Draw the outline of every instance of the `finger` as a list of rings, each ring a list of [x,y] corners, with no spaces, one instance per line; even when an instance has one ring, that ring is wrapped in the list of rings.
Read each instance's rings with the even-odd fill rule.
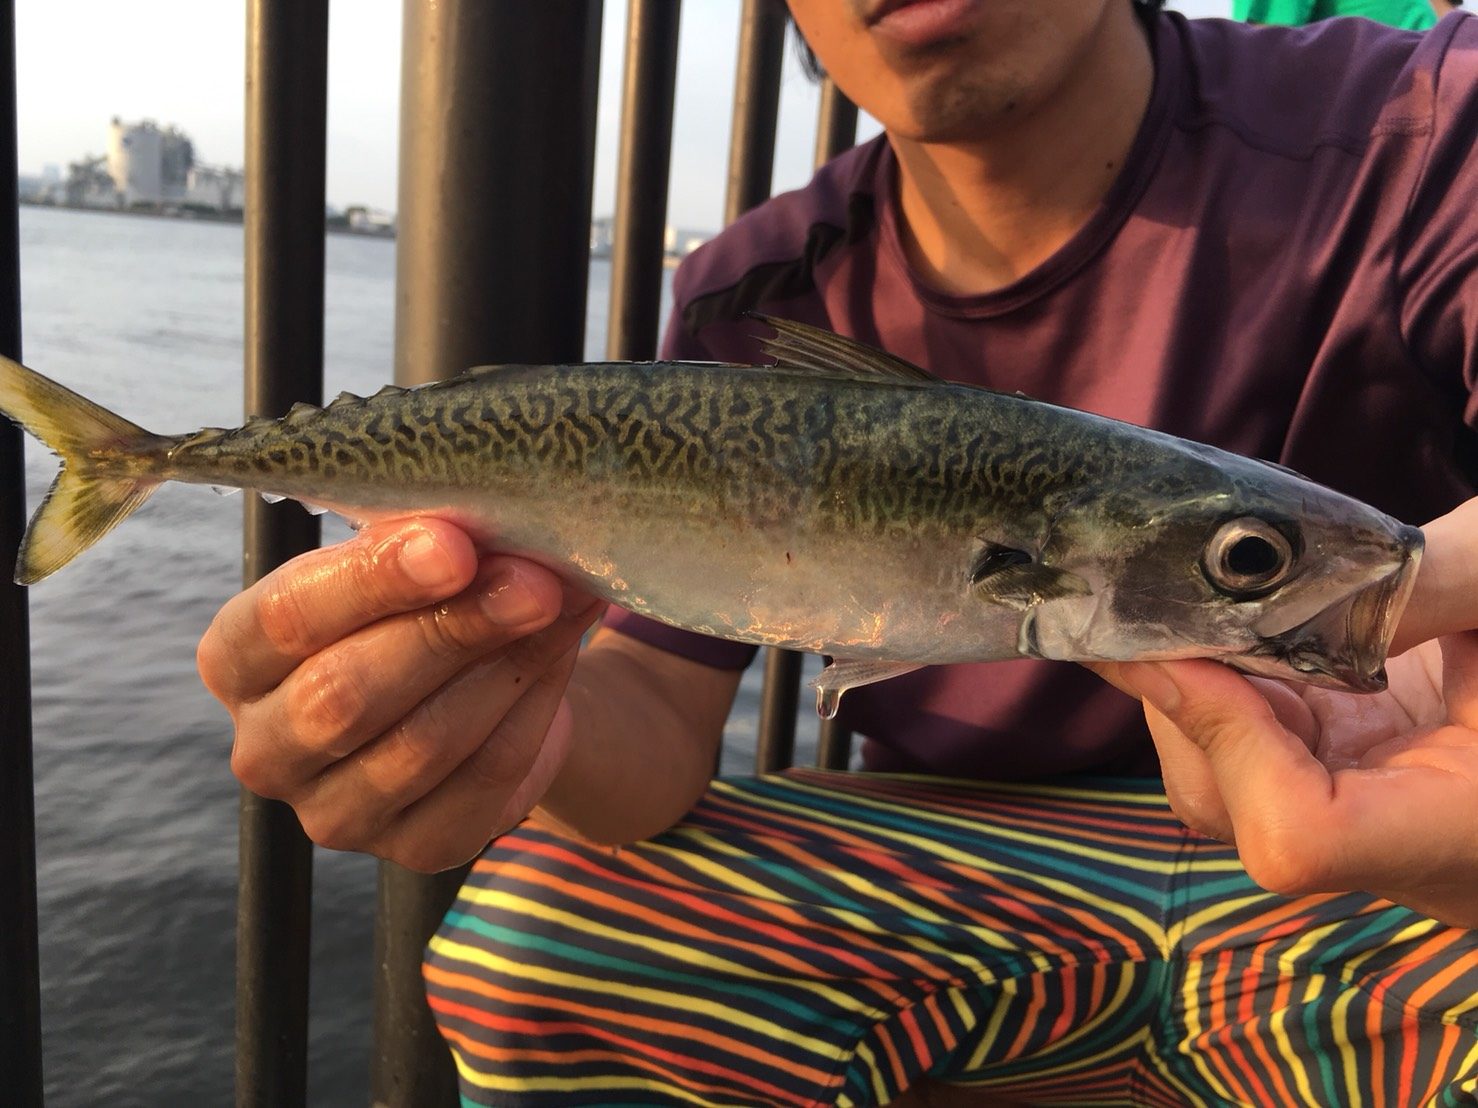
[[[513,706],[498,727],[430,793],[406,809],[386,831],[376,849],[382,855],[419,872],[434,872],[464,863],[477,855],[489,841],[518,823],[535,807],[558,773],[573,741],[573,724],[568,706],[561,696],[576,662],[577,648],[572,648],[559,663],[545,671]],[[516,780],[509,775],[515,769],[520,775]]]
[[[290,561],[229,601],[218,613],[199,646],[198,665],[208,689],[229,706],[262,695],[279,684],[301,661],[357,630],[387,616],[416,609],[457,594],[471,582],[478,563],[471,541],[463,531],[439,519],[422,519],[368,528],[346,544],[306,553]]]
[[[320,771],[351,754],[397,721],[474,659],[507,646],[553,621],[561,610],[562,591],[559,582],[543,569],[515,557],[495,556],[486,559],[472,588],[444,605],[391,617],[355,633],[306,660],[271,693],[244,707],[238,715],[238,740],[233,751],[233,772],[257,794],[290,800]]]
[[[1147,724],[1159,758],[1167,799],[1176,815],[1191,828],[1203,834],[1228,842],[1232,840],[1232,826],[1205,752],[1192,742],[1144,697],[1141,685],[1158,679],[1152,663],[1095,663],[1091,668],[1111,684],[1143,702]]]
[[[1478,632],[1467,632],[1447,636],[1441,640],[1444,697],[1450,722],[1469,730],[1478,731]]]
[[[432,790],[480,747],[511,715],[515,706],[578,644],[584,631],[597,617],[601,606],[590,603],[584,611],[562,616],[547,628],[476,661],[419,704],[407,716],[352,757],[330,766],[311,786],[311,797],[298,805],[305,829],[316,842],[342,849],[364,848],[402,811]],[[516,785],[528,768],[517,760],[523,749],[515,748],[503,776]],[[537,735],[525,741],[529,750],[537,746]]]
[[[1239,854],[1253,879],[1266,888],[1288,894],[1349,889],[1387,889],[1450,880],[1478,863],[1473,844],[1478,841],[1478,804],[1474,803],[1475,784],[1443,769],[1422,765],[1327,771],[1300,740],[1279,723],[1267,701],[1244,678],[1212,662],[1179,662],[1158,666],[1167,682],[1141,684],[1159,712],[1206,756],[1229,817]]]
[[[1413,590],[1399,622],[1390,653],[1396,655],[1421,642],[1444,635],[1478,628],[1478,556],[1473,551],[1471,537],[1478,528],[1478,497],[1424,526],[1425,546]]]

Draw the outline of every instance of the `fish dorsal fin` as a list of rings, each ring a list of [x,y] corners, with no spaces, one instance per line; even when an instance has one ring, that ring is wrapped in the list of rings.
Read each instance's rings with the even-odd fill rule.
[[[367,399],[378,399],[382,398],[402,395],[408,390],[403,387],[391,384],[387,384],[373,394]]]
[[[749,312],[751,317],[772,328],[777,334],[762,342],[762,349],[780,365],[790,368],[870,380],[917,384],[941,384],[942,380],[920,367],[863,343],[807,324]]]
[[[329,410],[336,409],[361,402],[362,398],[358,395],[347,391],[342,391],[325,406],[325,410]]]
[[[306,402],[298,402],[293,404],[283,418],[283,422],[298,423],[322,413],[322,409],[316,405]]]

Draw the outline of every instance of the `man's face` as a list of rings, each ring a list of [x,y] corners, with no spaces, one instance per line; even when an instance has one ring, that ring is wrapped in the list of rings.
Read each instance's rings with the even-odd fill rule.
[[[993,131],[1029,114],[1067,80],[1091,48],[1109,7],[1128,0],[788,0],[793,16],[810,46],[843,92],[897,136],[923,142],[945,142],[987,137]]]

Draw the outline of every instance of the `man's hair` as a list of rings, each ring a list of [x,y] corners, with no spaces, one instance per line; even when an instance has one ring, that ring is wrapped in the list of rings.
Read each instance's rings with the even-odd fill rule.
[[[811,80],[819,82],[825,79],[826,74],[818,59],[801,34],[790,13],[789,7],[784,0],[772,0],[783,10],[793,36],[802,69]],[[1157,11],[1163,8],[1166,0],[1132,0],[1136,7],[1148,12]]]

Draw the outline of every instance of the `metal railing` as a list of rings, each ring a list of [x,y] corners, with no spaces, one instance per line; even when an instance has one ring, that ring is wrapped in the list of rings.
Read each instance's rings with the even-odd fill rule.
[[[29,612],[25,590],[12,582],[7,571],[0,574],[0,903],[4,921],[0,928],[0,1081],[18,1105],[39,1104],[43,1099],[30,687]],[[15,67],[14,0],[0,0],[0,353],[18,360],[21,356],[18,188]],[[6,423],[0,427],[0,565],[14,566],[25,524],[24,467],[19,429]]]
[[[536,6],[470,0],[404,0],[395,378],[404,385],[426,382],[477,363],[577,361],[583,348],[602,0],[545,0]],[[245,412],[277,415],[297,401],[320,401],[323,375],[324,191],[328,0],[248,0]],[[238,1105],[300,1105],[306,1098],[308,942],[312,852],[290,808],[243,793],[240,817],[236,1097]],[[679,0],[629,0],[608,348],[611,358],[641,359],[656,353],[680,11]],[[7,1105],[41,1104],[42,1079],[27,617],[24,590],[7,582],[0,585],[0,898],[0,1082]],[[421,952],[460,884],[462,873],[425,877],[383,862],[379,877],[371,1095],[377,1106],[456,1104],[455,1074],[430,1018],[420,979]],[[775,0],[744,0],[725,216],[730,221],[770,195],[786,20]],[[0,353],[20,354],[13,0],[0,0],[0,274]],[[249,583],[320,539],[316,521],[295,506],[248,501],[244,528],[243,579]],[[769,651],[755,764],[762,772],[788,765],[793,757],[800,656]],[[19,432],[0,425],[0,564],[12,565],[25,521]],[[818,164],[853,143],[857,111],[828,83],[823,90],[816,145]],[[830,724],[822,727],[819,764],[845,766],[849,736]]]

